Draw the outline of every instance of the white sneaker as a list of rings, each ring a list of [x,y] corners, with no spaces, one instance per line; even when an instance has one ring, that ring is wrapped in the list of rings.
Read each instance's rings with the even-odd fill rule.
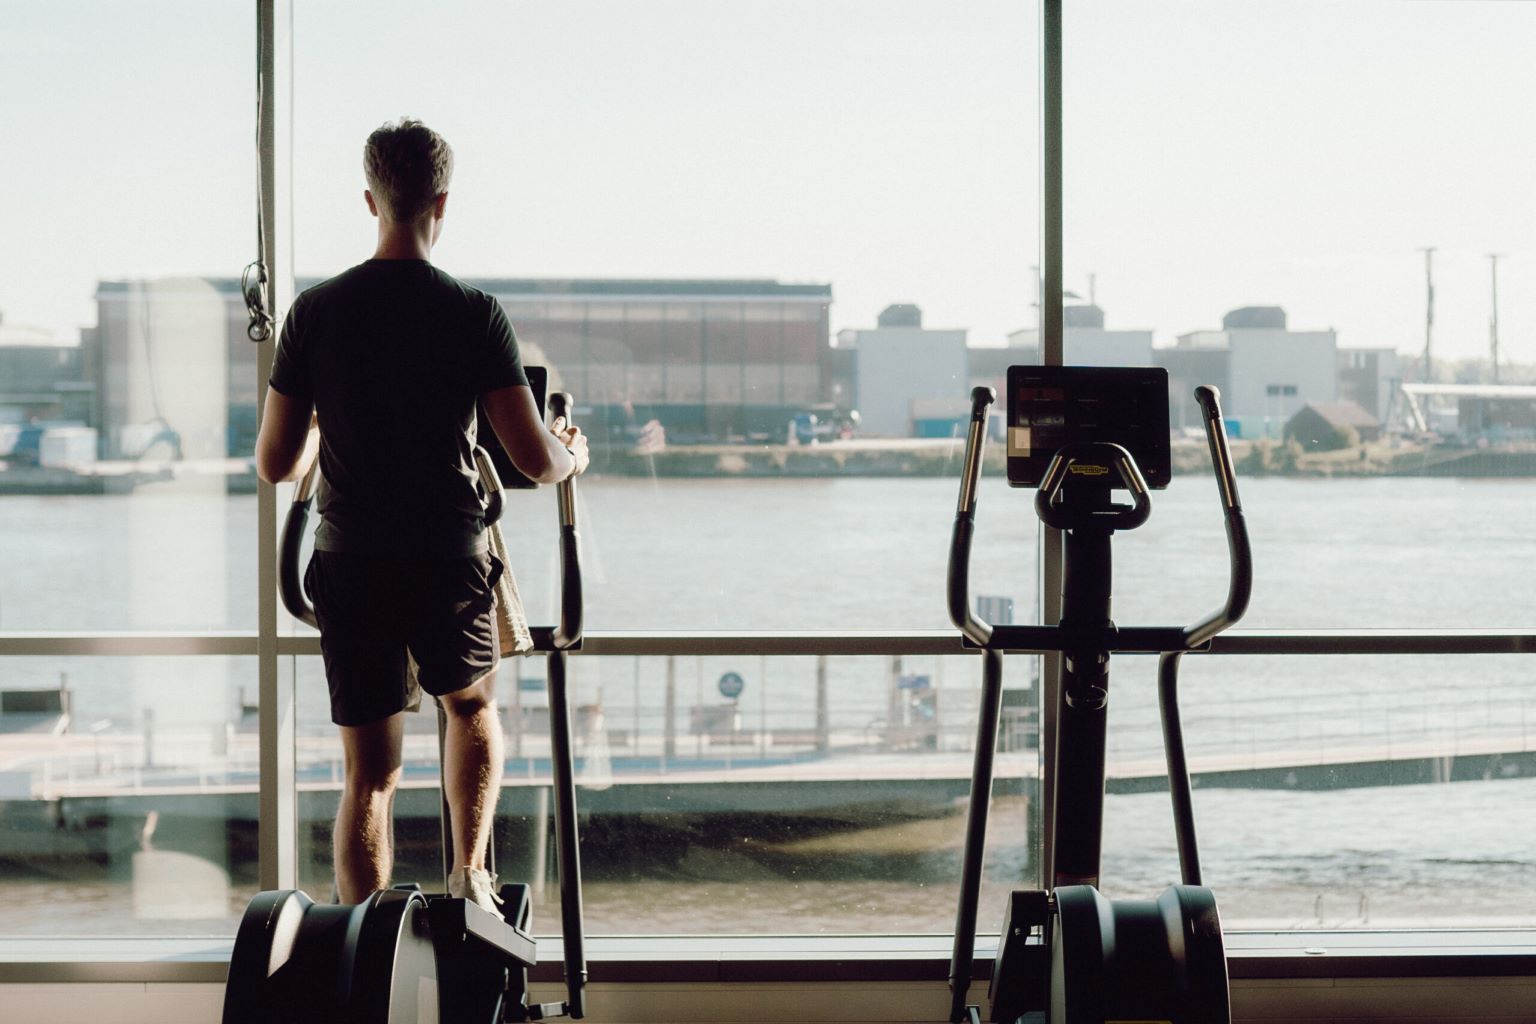
[[[455,898],[466,898],[498,918],[502,916],[499,906],[502,902],[496,890],[496,878],[485,870],[467,866],[453,871],[448,880],[449,896]]]

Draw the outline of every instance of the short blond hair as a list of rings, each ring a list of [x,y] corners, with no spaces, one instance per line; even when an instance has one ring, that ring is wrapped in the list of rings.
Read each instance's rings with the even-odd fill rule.
[[[416,220],[428,211],[439,194],[448,191],[453,169],[453,151],[445,139],[420,121],[401,117],[398,121],[382,125],[369,136],[365,145],[364,160],[365,177],[376,204],[395,222],[408,222]]]

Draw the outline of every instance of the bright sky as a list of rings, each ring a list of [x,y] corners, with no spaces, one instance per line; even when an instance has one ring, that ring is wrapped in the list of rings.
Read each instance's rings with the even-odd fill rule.
[[[461,276],[766,277],[834,286],[833,328],[869,326],[886,303],[917,302],[930,326],[969,328],[973,343],[992,344],[1034,322],[1032,265],[1037,262],[1036,5],[979,0],[954,5],[891,0],[527,0],[517,3],[296,0],[295,238],[300,273],[331,274],[369,254],[373,226],[361,202],[360,142],[376,124],[405,113],[425,119],[453,142],[459,163],[438,263]],[[1284,305],[1294,328],[1337,328],[1341,345],[1423,348],[1424,246],[1436,245],[1437,355],[1474,356],[1488,349],[1489,253],[1498,251],[1502,358],[1536,363],[1536,87],[1536,3],[1385,0],[1071,0],[1067,4],[1067,286],[1086,296],[1091,273],[1110,327],[1152,329],[1160,340],[1218,324],[1225,310],[1250,303]],[[254,8],[245,0],[7,3],[0,24],[0,203],[0,307],[9,322],[45,325],[66,341],[95,319],[91,296],[97,279],[180,274],[236,275],[254,253]]]

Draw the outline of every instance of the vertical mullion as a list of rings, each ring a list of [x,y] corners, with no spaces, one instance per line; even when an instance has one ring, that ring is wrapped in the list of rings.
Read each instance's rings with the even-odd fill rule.
[[[295,712],[292,674],[284,681],[278,670],[277,635],[277,494],[275,486],[261,482],[257,494],[258,609],[259,771],[258,822],[259,879],[262,890],[290,888],[297,884],[297,809],[295,767]],[[278,320],[292,297],[291,220],[279,221],[279,211],[291,213],[291,205],[278,199],[288,191],[291,168],[279,159],[279,137],[291,138],[292,15],[289,0],[258,0],[258,72],[261,92],[258,157],[261,171],[261,211],[265,232],[264,259],[273,288],[268,297]],[[275,353],[276,341],[259,345],[254,390],[261,410]],[[280,147],[285,158],[291,154],[290,145]],[[285,178],[277,180],[280,166]]]
[[[1063,173],[1062,0],[1039,0],[1040,127],[1040,352],[1043,365],[1063,364]],[[1049,886],[1054,876],[1054,796],[1056,784],[1057,714],[1061,681],[1060,654],[1042,656],[1040,753],[1042,758],[1039,811],[1043,884]],[[1039,610],[1044,625],[1060,622],[1063,551],[1061,532],[1040,524]]]

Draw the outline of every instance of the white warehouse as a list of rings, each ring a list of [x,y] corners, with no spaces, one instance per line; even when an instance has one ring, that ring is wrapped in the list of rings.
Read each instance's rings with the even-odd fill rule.
[[[966,329],[936,330],[922,328],[920,310],[914,305],[892,305],[880,314],[876,329],[851,329],[838,332],[838,346],[856,349],[857,408],[860,414],[860,434],[868,436],[909,437],[920,433],[919,420],[964,421],[968,408]]]
[[[1224,411],[1235,436],[1281,438],[1286,421],[1308,403],[1336,402],[1338,396],[1337,337],[1335,330],[1289,331],[1284,311],[1278,307],[1245,307],[1226,314],[1221,330],[1192,332],[1179,337],[1175,352],[1225,352],[1226,378],[1218,383],[1222,390]]]

